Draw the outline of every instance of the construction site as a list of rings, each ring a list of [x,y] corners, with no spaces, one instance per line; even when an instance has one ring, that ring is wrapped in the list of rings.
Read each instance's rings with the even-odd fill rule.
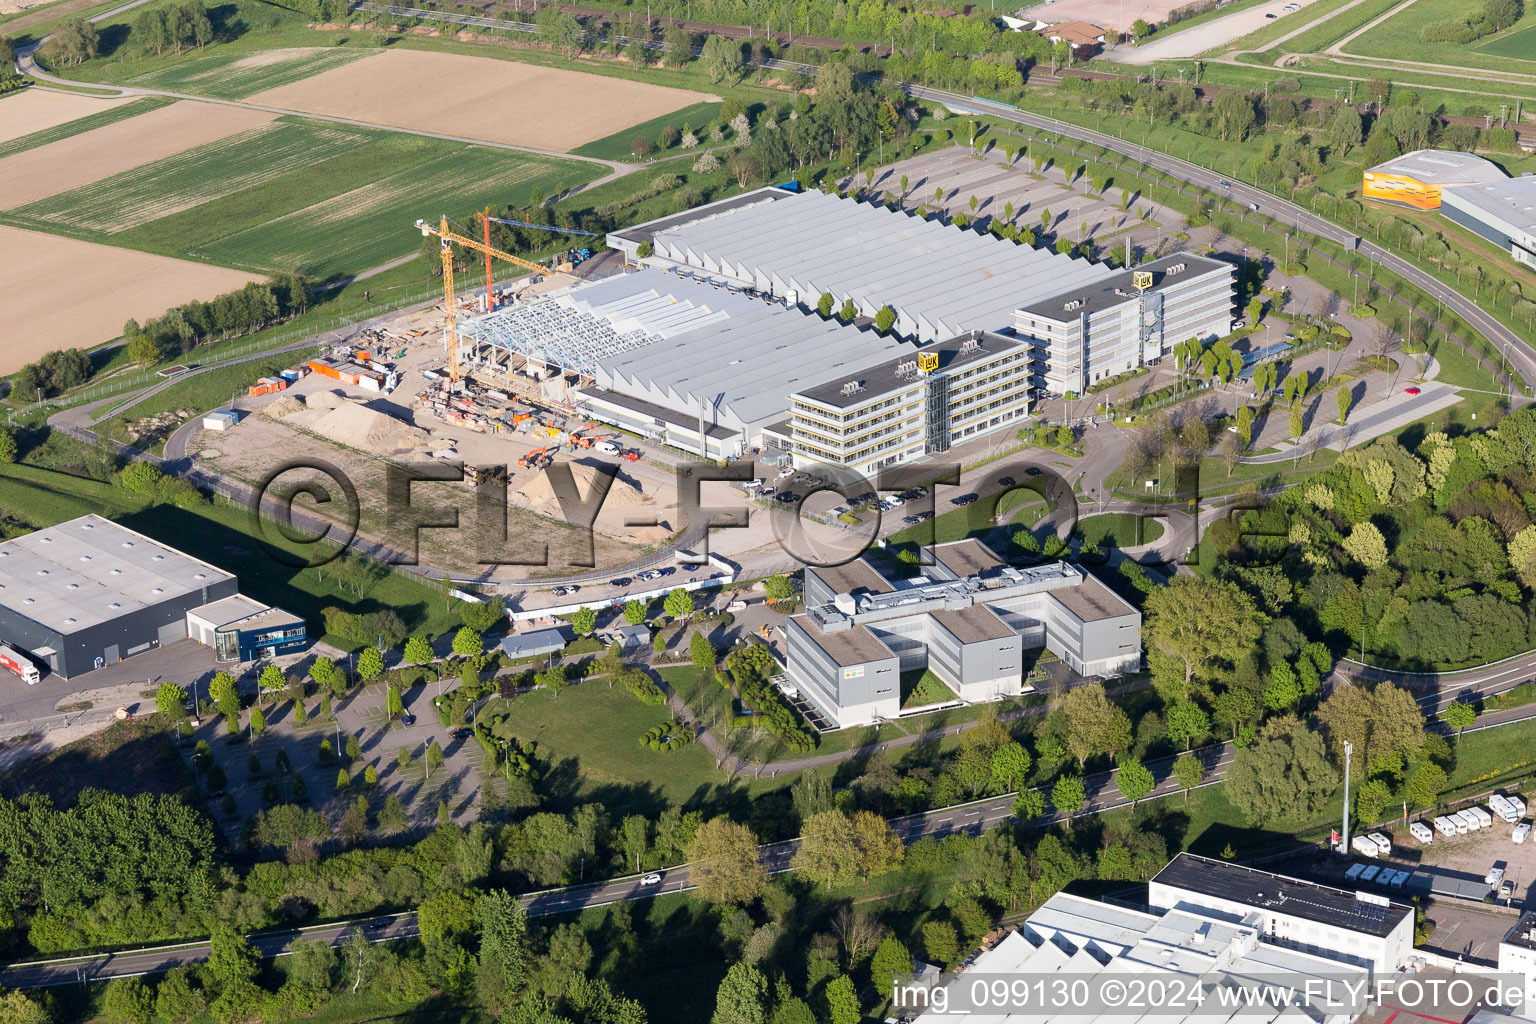
[[[569,394],[584,378],[550,363],[521,361],[514,365],[460,364],[459,324],[502,307],[539,309],[583,279],[571,273],[580,265],[590,272],[604,264],[586,246],[565,252],[546,265],[522,259],[450,230],[445,220],[436,226],[417,225],[444,239],[443,301],[374,326],[350,340],[271,376],[255,379],[229,409],[210,414],[188,444],[188,453],[200,470],[256,484],[272,471],[275,452],[289,459],[321,458],[342,468],[360,495],[360,532],[398,549],[385,509],[387,464],[436,460],[465,466],[462,485],[418,486],[412,501],[427,508],[457,508],[460,527],[421,532],[421,562],[489,578],[495,568],[479,559],[510,564],[516,577],[564,576],[640,558],[666,545],[678,528],[672,463],[643,456],[630,437],[581,418]],[[558,460],[568,463],[580,495],[590,494],[600,467],[615,466],[618,473],[594,524],[594,536],[569,522],[544,471]],[[504,285],[497,283],[487,255],[486,288],[481,294],[459,295],[452,259],[465,251],[490,254],[531,273]],[[489,478],[507,483],[506,525],[476,506],[475,487]]]

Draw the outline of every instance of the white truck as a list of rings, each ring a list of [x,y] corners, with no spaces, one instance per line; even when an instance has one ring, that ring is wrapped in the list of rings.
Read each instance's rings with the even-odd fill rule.
[[[1422,821],[1415,821],[1409,824],[1409,832],[1418,841],[1425,844],[1432,844],[1434,840],[1434,831]]]
[[[1381,856],[1386,857],[1391,856],[1392,850],[1392,844],[1390,839],[1386,834],[1379,832],[1374,832],[1369,834],[1367,838],[1376,844]]]
[[[1521,816],[1521,812],[1516,810],[1514,806],[1503,795],[1495,794],[1489,797],[1489,810],[1496,816],[1507,823],[1512,824],[1518,821]]]
[[[1491,813],[1485,808],[1478,806],[1473,806],[1467,810],[1478,819],[1479,827],[1484,828],[1492,826],[1493,817]]]
[[[1527,812],[1527,806],[1525,801],[1521,797],[1512,795],[1506,795],[1504,799],[1515,811],[1517,817],[1523,817]]]
[[[1435,830],[1445,837],[1453,837],[1458,834],[1454,822],[1446,816],[1437,816],[1433,821]]]
[[[1381,856],[1382,852],[1374,840],[1364,835],[1356,834],[1351,841],[1351,848],[1357,853],[1363,856],[1374,858]]]
[[[1456,835],[1464,835],[1471,831],[1473,827],[1472,822],[1476,820],[1463,811],[1458,811],[1446,817],[1455,827]]]

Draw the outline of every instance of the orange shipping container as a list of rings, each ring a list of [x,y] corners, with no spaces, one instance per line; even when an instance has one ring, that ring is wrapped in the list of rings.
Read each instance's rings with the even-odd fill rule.
[[[308,364],[309,368],[314,372],[335,379],[341,379],[341,375],[337,368],[329,363],[322,360],[310,360]]]

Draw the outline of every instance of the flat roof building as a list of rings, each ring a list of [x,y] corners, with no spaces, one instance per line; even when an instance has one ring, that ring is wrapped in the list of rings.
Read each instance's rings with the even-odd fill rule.
[[[608,243],[636,261],[641,244],[651,244],[645,265],[674,268],[810,310],[828,293],[838,308],[850,301],[862,317],[873,317],[887,304],[896,314],[894,333],[922,344],[985,335],[1010,335],[1030,345],[1030,386],[1054,394],[1081,390],[1089,383],[1159,359],[1168,347],[1192,337],[1205,340],[1231,333],[1232,269],[1223,263],[1180,254],[1128,272],[909,213],[813,190],[797,193],[769,187],[609,234]],[[1143,287],[1136,284],[1143,270],[1153,276]]]
[[[0,641],[27,654],[59,676],[69,677],[190,636],[188,627],[197,622],[193,638],[215,647],[219,660],[242,660],[300,649],[306,644],[303,620],[239,595],[236,576],[100,516],[88,515],[0,543]],[[238,622],[246,633],[244,647],[253,657],[240,658],[241,640],[236,636],[233,650],[213,644],[215,632]],[[266,621],[259,617],[277,611]]]
[[[1423,210],[1439,209],[1442,201],[1442,190],[1448,187],[1505,180],[1508,176],[1496,164],[1470,153],[1428,149],[1422,149],[1403,154],[1366,170],[1363,175],[1362,197],[1395,203]]]
[[[949,984],[948,1004],[919,1013],[915,1020],[964,1024],[1194,1024],[1201,1021],[1242,1021],[1260,1024],[1346,1024],[1360,1013],[1321,1008],[1326,998],[1346,1007],[1353,996],[1362,1003],[1368,971],[1321,956],[1278,947],[1269,941],[1258,919],[1227,920],[1223,915],[1198,907],[1146,911],[1100,902],[1063,892],[1055,894]],[[1062,975],[1074,997],[1053,1010],[1051,999],[1041,998],[1009,1011],[1010,1001],[982,1002],[974,985],[979,978],[1021,979],[1044,994],[1054,975]],[[1196,981],[1226,989],[1244,988],[1256,998],[1233,999],[1228,1010],[1224,1001],[1210,995],[1203,1001],[1167,997]],[[1166,993],[1163,999],[1126,1000],[1120,995],[1128,990]],[[1283,999],[1283,988],[1309,993],[1307,1001]]]
[[[903,353],[863,369],[851,366],[839,377],[789,394],[789,442],[797,467],[832,466],[868,473],[883,467],[947,451],[953,444],[1022,422],[1030,413],[1031,348],[1027,341],[978,332]]]
[[[851,299],[861,316],[873,317],[887,304],[897,313],[895,333],[924,342],[948,339],[975,330],[997,330],[1008,325],[1020,305],[1107,277],[1110,267],[1040,249],[817,190],[794,193],[770,187],[668,218],[610,233],[609,244],[633,256],[641,240],[650,240],[654,250],[646,265],[676,266],[795,304],[814,307],[823,293],[832,294],[836,308]]]
[[[1109,275],[1087,287],[1029,304],[1015,313],[1014,332],[1040,340],[1035,363],[1047,393],[1082,393],[1090,384],[1159,360],[1173,346],[1191,338],[1205,339],[1231,333],[1231,315],[1235,268],[1226,262],[1180,253]]]
[[[1392,974],[1408,962],[1413,952],[1414,908],[1370,893],[1353,892],[1181,852],[1149,882],[1148,902],[1155,908],[1180,909],[1199,908],[1224,914],[1233,920],[1253,920],[1267,941],[1364,967],[1380,975]]]
[[[1025,693],[1023,650],[1045,646],[1081,675],[1105,675],[1134,669],[1140,662],[1140,613],[1086,571],[1062,561],[1027,568],[1008,565],[980,541],[970,539],[934,546],[934,564],[910,580],[889,578],[863,558],[832,569],[805,568],[805,611],[786,620],[786,674],[838,728],[902,716],[901,675],[932,670],[963,702],[972,703]]]
[[[1443,216],[1493,242],[1525,266],[1536,269],[1536,175],[1527,175],[1486,183],[1459,185],[1443,189],[1440,210]]]

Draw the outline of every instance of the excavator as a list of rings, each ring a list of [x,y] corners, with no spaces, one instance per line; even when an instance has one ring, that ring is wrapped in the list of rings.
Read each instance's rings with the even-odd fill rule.
[[[521,468],[537,467],[541,469],[554,459],[553,453],[548,447],[533,450],[522,456],[517,461],[517,465]]]

